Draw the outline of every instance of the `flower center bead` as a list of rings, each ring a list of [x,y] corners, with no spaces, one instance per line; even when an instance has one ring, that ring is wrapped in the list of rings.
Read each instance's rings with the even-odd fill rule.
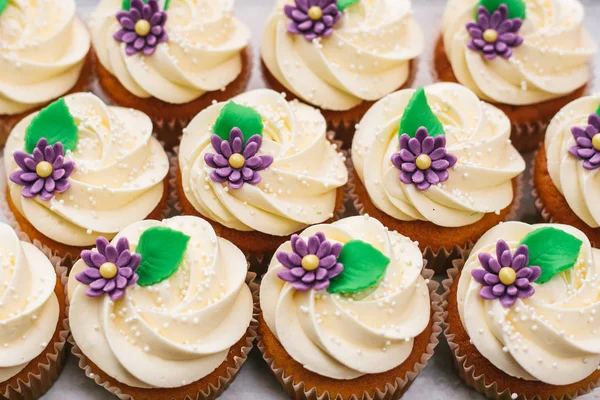
[[[312,254],[311,254],[304,256],[301,263],[303,268],[308,271],[312,271],[317,269],[319,265],[319,259],[316,255]]]
[[[424,170],[430,168],[432,162],[430,157],[426,154],[422,154],[417,157],[416,161],[416,165],[419,169]]]
[[[592,139],[592,144],[594,148],[595,149],[599,151],[600,151],[600,133],[598,133],[594,135]]]
[[[41,161],[43,162],[38,163],[36,167],[36,172],[38,176],[42,178],[46,178],[50,176],[53,172],[53,170],[52,166],[49,162],[45,161]]]
[[[510,285],[514,283],[516,279],[516,273],[514,269],[510,267],[503,267],[499,272],[498,276],[501,282],[505,285]]]
[[[483,37],[485,41],[489,43],[493,43],[497,41],[498,37],[498,33],[496,30],[492,29],[488,29],[483,32]]]
[[[151,29],[151,25],[150,24],[147,20],[141,19],[135,24],[135,32],[140,36],[147,36],[149,33]]]
[[[323,13],[322,9],[318,6],[313,6],[309,8],[308,13],[309,18],[314,21],[319,20],[322,18]]]
[[[244,159],[243,155],[239,154],[240,153],[235,153],[230,156],[228,161],[231,167],[238,169],[243,167],[245,163],[245,159]]]
[[[117,267],[114,263],[108,262],[101,264],[99,271],[102,277],[106,279],[110,279],[114,278],[117,274]]]

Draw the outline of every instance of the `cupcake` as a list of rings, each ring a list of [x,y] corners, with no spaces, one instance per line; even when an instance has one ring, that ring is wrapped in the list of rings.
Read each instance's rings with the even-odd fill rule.
[[[64,352],[68,330],[66,326],[66,310],[63,283],[57,274],[61,273],[66,281],[66,269],[60,266],[60,258],[48,258],[50,253],[20,239],[16,232],[8,224],[0,223],[0,281],[5,282],[0,287],[0,397],[9,400],[38,399],[49,389],[59,376],[66,358]]]
[[[354,216],[328,224],[312,226],[282,245],[272,260],[260,288],[259,348],[277,378],[293,399],[397,399],[410,385],[433,354],[440,328],[441,317],[437,309],[436,283],[429,280],[433,272],[425,269],[421,251],[410,239],[387,229],[373,217]]]
[[[208,219],[218,235],[231,241],[248,255],[269,256],[293,233],[335,217],[336,212],[343,209],[344,186],[348,175],[343,156],[327,138],[325,120],[318,110],[297,101],[287,102],[283,96],[273,90],[263,89],[242,94],[225,103],[217,103],[198,114],[184,131],[179,151],[179,169],[177,180],[180,208],[184,214],[202,216]]]
[[[205,0],[170,0],[165,1],[149,0],[101,0],[91,19],[92,40],[97,60],[96,66],[99,82],[104,94],[112,103],[141,110],[150,116],[160,139],[170,148],[177,144],[182,130],[197,113],[215,101],[222,101],[244,91],[249,79],[252,67],[249,29],[233,16],[233,1]]]
[[[458,374],[467,384],[491,399],[548,400],[567,400],[588,392],[597,385],[600,378],[600,343],[598,339],[599,321],[596,314],[600,309],[597,293],[600,265],[600,250],[592,248],[585,235],[577,229],[567,225],[551,224],[530,225],[519,222],[507,222],[494,227],[481,238],[469,255],[465,253],[464,259],[455,262],[455,268],[449,271],[450,279],[445,281],[444,307],[447,326],[445,333],[453,355]]]
[[[534,184],[536,204],[547,222],[552,222],[571,225],[585,233],[594,246],[600,246],[600,193],[596,184],[596,173],[600,165],[600,94],[576,100],[564,107],[552,120],[547,130],[544,145],[540,149],[535,159]]]
[[[373,103],[388,94],[403,87],[409,87],[416,72],[416,59],[422,52],[424,39],[421,29],[414,20],[410,0],[278,0],[274,11],[267,21],[261,47],[264,78],[268,86],[321,109],[331,129],[335,130],[338,138],[350,145],[355,125]]]
[[[124,229],[111,241],[99,236],[96,249],[83,251],[69,276],[69,320],[72,330],[73,352],[79,359],[79,366],[99,385],[122,398],[134,399],[214,399],[225,390],[246,360],[256,334],[253,295],[247,283],[247,263],[242,252],[227,240],[218,237],[207,222],[197,217],[181,216],[161,221],[138,221]]]
[[[584,8],[578,0],[557,0],[541,2],[533,0],[449,0],[443,17],[442,32],[435,49],[434,68],[438,78],[443,81],[458,82],[473,90],[480,99],[492,103],[503,111],[512,123],[512,139],[518,149],[523,152],[535,150],[542,140],[546,126],[554,115],[565,105],[585,93],[588,83],[592,81],[592,60],[596,52],[596,45],[584,25]]]
[[[90,85],[90,77],[93,64],[90,54],[90,35],[82,20],[76,14],[76,0],[47,0],[24,4],[14,1],[0,1],[0,58],[2,58],[0,80],[0,145],[4,145],[11,130],[21,119],[66,94],[87,90]]]
[[[403,90],[387,96],[375,104],[361,120],[352,145],[352,163],[354,171],[350,187],[351,195],[359,212],[368,214],[380,220],[385,226],[417,241],[426,258],[438,272],[444,270],[452,259],[460,256],[460,250],[468,247],[478,240],[481,235],[501,221],[511,217],[518,206],[517,178],[525,169],[525,162],[510,142],[510,121],[502,111],[480,100],[468,89],[455,83],[437,83],[424,88]]]
[[[89,93],[77,93],[60,99],[42,110],[25,118],[13,129],[6,144],[4,165],[7,176],[6,201],[20,229],[33,240],[38,240],[62,257],[77,257],[83,248],[94,246],[96,236],[102,235],[112,239],[124,226],[146,218],[159,218],[167,207],[169,159],[159,142],[152,135],[152,121],[140,111],[115,107],[108,107],[97,97]]]

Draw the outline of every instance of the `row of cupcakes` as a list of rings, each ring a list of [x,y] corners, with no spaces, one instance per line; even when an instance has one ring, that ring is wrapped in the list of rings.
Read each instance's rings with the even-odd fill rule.
[[[581,231],[567,225],[506,222],[489,229],[470,253],[465,251],[445,280],[443,298],[436,294],[437,286],[416,243],[366,215],[311,226],[279,246],[258,289],[241,250],[228,240],[218,236],[207,221],[190,215],[161,220],[140,221],[124,228],[111,242],[100,236],[93,250],[84,250],[67,278],[66,269],[38,241],[34,246],[5,224],[0,224],[0,276],[9,284],[0,286],[0,394],[9,400],[39,398],[59,377],[65,358],[67,336],[80,367],[90,379],[121,399],[215,399],[228,387],[244,363],[255,341],[276,378],[293,399],[373,399],[400,398],[434,354],[443,321],[459,377],[492,400],[573,399],[599,385],[600,343],[598,339],[598,253]]]
[[[76,14],[75,0],[66,0],[20,8],[17,2],[5,2],[0,12],[0,54],[4,54],[4,73],[0,80],[0,137],[5,137],[20,119],[68,92],[86,91],[96,79],[103,96],[113,104],[138,109],[150,116],[160,139],[170,147],[175,146],[182,130],[199,111],[244,91],[253,68],[249,29],[233,15],[233,1],[135,0],[102,0],[91,18],[91,35]],[[584,9],[578,0],[450,0],[446,6],[440,36],[434,49],[433,74],[440,81],[459,82],[472,90],[480,99],[494,104],[510,118],[513,143],[521,152],[536,149],[548,122],[563,106],[584,94],[591,81],[591,61],[597,48],[584,26]],[[424,35],[415,21],[409,0],[278,0],[266,23],[261,45],[263,77],[268,86],[320,109],[329,125],[345,143],[350,143],[357,124],[374,102],[401,88],[409,87],[416,72],[418,58],[424,49]]]

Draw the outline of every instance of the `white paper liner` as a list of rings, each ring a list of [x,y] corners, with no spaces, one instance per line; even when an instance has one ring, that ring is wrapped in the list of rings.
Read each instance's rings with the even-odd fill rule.
[[[543,203],[540,198],[534,183],[535,171],[536,162],[538,154],[538,151],[536,151],[533,156],[531,170],[531,176],[529,182],[531,189],[532,187],[531,193],[535,206],[543,220],[548,223],[553,223],[552,217],[545,207]]]
[[[424,259],[424,267],[421,274],[426,280],[430,294],[432,310],[432,331],[426,351],[421,357],[420,361],[415,364],[412,370],[407,372],[404,377],[397,377],[394,382],[387,382],[384,392],[377,388],[372,396],[367,390],[373,390],[369,388],[357,388],[357,392],[349,398],[343,398],[338,392],[335,397],[326,390],[319,394],[319,388],[306,386],[305,382],[296,382],[293,375],[288,375],[284,369],[277,367],[275,359],[269,356],[268,351],[261,337],[259,335],[257,346],[267,364],[278,381],[283,387],[291,398],[297,400],[377,400],[398,399],[409,387],[422,370],[426,367],[429,360],[433,357],[434,351],[439,342],[438,338],[442,330],[442,310],[440,306],[441,296],[436,293],[440,283],[433,281],[434,271],[425,267],[428,261]],[[364,390],[361,394],[360,390]]]
[[[255,282],[256,278],[256,274],[252,272],[247,272],[246,282],[251,290],[254,304],[253,311],[253,316],[247,332],[244,345],[241,349],[241,354],[234,357],[235,364],[235,368],[228,368],[226,376],[220,376],[218,386],[212,385],[196,393],[189,393],[183,398],[173,398],[170,400],[213,400],[223,393],[232,382],[247,359],[249,354],[253,347],[257,334],[258,323],[257,318],[259,311],[259,302],[258,298],[259,290],[259,284]],[[80,349],[72,336],[69,336],[68,341],[72,346],[71,353],[79,359],[78,365],[84,372],[86,376],[94,381],[94,382],[122,400],[135,400],[135,397],[125,392],[118,386],[114,386],[108,381],[103,381],[101,377],[93,372],[87,358]],[[69,303],[67,298],[67,316],[69,311]],[[151,394],[145,393],[146,398]],[[148,392],[153,389],[147,389]]]
[[[453,364],[458,375],[467,385],[488,398],[494,400],[540,400],[540,396],[536,395],[532,397],[528,397],[524,394],[519,392],[519,387],[508,388],[501,392],[499,390],[496,381],[489,383],[489,379],[484,374],[478,374],[475,370],[475,365],[469,362],[468,357],[460,354],[460,346],[454,341],[455,335],[450,332],[450,328],[448,324],[448,299],[451,293],[451,288],[454,282],[469,256],[470,251],[464,251],[459,259],[453,260],[453,267],[447,271],[448,278],[442,281],[443,292],[440,305],[445,328],[444,329],[444,334],[451,351]],[[565,393],[559,396],[552,396],[552,399],[546,398],[542,400],[569,400],[582,395],[589,393],[595,388],[599,386],[600,381],[583,388],[580,388],[573,393]]]
[[[58,323],[59,329],[58,339],[53,344],[50,352],[47,352],[45,362],[38,364],[39,373],[35,375],[32,371],[27,374],[26,380],[18,379],[16,386],[12,385],[6,385],[6,382],[0,382],[0,396],[9,400],[32,400],[40,398],[54,383],[58,378],[65,364],[67,358],[66,347],[67,338],[69,335],[68,314],[66,309],[64,315],[59,314],[59,318],[63,320]],[[15,230],[20,240],[26,242],[31,243],[41,251],[50,261],[54,267],[57,277],[60,281],[63,288],[66,292],[67,282],[67,267],[63,266],[61,258],[52,255],[52,251],[48,247],[44,246],[37,240],[32,243],[28,236],[22,232]],[[29,365],[24,369],[30,369]],[[9,381],[15,378],[13,376]]]

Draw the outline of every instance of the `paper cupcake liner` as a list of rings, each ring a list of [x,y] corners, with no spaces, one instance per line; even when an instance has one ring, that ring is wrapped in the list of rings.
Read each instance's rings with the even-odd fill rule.
[[[544,222],[550,223],[554,222],[550,213],[546,208],[544,204],[540,198],[534,183],[536,160],[538,155],[538,151],[536,151],[533,156],[532,160],[531,171],[531,176],[529,180],[529,184],[531,188],[531,192],[530,193],[534,201],[535,206],[539,214],[542,218]]]
[[[423,257],[428,262],[428,266],[437,273],[444,273],[448,268],[452,267],[452,261],[460,257],[463,251],[470,250],[474,244],[472,240],[465,243],[457,244],[449,248],[442,247],[436,250],[429,246],[422,249]],[[347,167],[349,171],[349,180],[346,189],[346,195],[354,207],[357,214],[364,215],[364,206],[356,192],[356,180],[360,179],[357,175],[354,169],[351,156],[351,151],[348,151],[347,162]],[[523,203],[524,193],[525,191],[523,173],[517,177],[516,189],[514,193],[514,199],[510,210],[506,217],[505,221],[516,220]]]
[[[234,357],[235,364],[233,368],[228,368],[225,375],[219,377],[217,386],[211,385],[202,389],[195,393],[187,393],[185,397],[177,398],[174,397],[170,400],[213,400],[222,394],[229,386],[233,381],[241,368],[248,358],[248,356],[253,347],[257,334],[258,323],[257,318],[259,311],[259,284],[255,282],[256,278],[256,274],[252,272],[247,272],[246,282],[251,290],[254,304],[253,309],[253,317],[247,332],[244,345],[241,349],[241,354]],[[95,383],[122,400],[135,400],[134,396],[125,392],[120,386],[114,385],[109,381],[94,373],[92,367],[89,363],[89,359],[84,355],[71,335],[67,340],[72,346],[71,352],[78,358],[78,365],[84,372],[86,376],[94,381]],[[67,298],[67,314],[69,311],[69,304]],[[151,394],[146,394],[146,396],[151,396]]]
[[[436,293],[440,283],[433,281],[434,271],[425,267],[428,260],[424,260],[424,267],[421,274],[426,280],[430,294],[430,298],[433,312],[431,317],[432,323],[432,331],[426,351],[412,369],[403,376],[397,377],[394,382],[387,382],[384,391],[376,389],[374,393],[369,393],[365,388],[361,388],[349,398],[343,398],[338,392],[335,396],[326,391],[320,393],[317,387],[308,387],[304,381],[296,382],[293,375],[287,374],[285,370],[277,366],[274,358],[269,355],[266,347],[260,336],[257,338],[258,342],[257,346],[267,364],[278,381],[292,399],[297,400],[379,400],[398,399],[407,390],[418,375],[426,366],[428,362],[433,356],[435,348],[439,342],[438,338],[442,330],[442,310],[440,306],[441,296]]]
[[[550,400],[550,398],[541,399],[539,395],[527,396],[519,391],[518,384],[501,392],[496,381],[490,382],[491,379],[477,372],[474,364],[470,361],[466,355],[461,355],[460,346],[454,341],[455,335],[450,332],[450,328],[448,324],[448,299],[451,293],[451,288],[469,256],[470,251],[464,251],[459,259],[453,260],[453,267],[447,271],[448,278],[442,281],[443,292],[440,306],[442,310],[442,315],[444,323],[444,334],[451,351],[453,364],[458,375],[467,385],[488,398],[494,400]],[[595,388],[599,386],[600,382],[596,382],[581,388],[576,389],[573,393],[565,393],[560,395],[552,396],[551,400],[570,400],[581,395],[589,393]]]
[[[54,383],[58,378],[65,364],[67,357],[66,347],[67,338],[69,335],[68,314],[66,308],[64,315],[58,314],[62,321],[59,321],[58,327],[59,331],[57,340],[44,350],[45,354],[41,362],[34,366],[29,365],[25,367],[24,371],[29,371],[23,380],[20,376],[15,382],[11,382],[15,377],[10,378],[8,381],[0,382],[0,397],[10,400],[32,400],[40,398]],[[20,240],[31,243],[41,251],[50,261],[54,267],[58,280],[59,278],[64,291],[67,286],[67,268],[62,264],[62,260],[58,257],[53,256],[51,250],[43,245],[37,240],[32,242],[27,235],[20,231],[16,231]],[[23,373],[21,371],[16,376]]]

